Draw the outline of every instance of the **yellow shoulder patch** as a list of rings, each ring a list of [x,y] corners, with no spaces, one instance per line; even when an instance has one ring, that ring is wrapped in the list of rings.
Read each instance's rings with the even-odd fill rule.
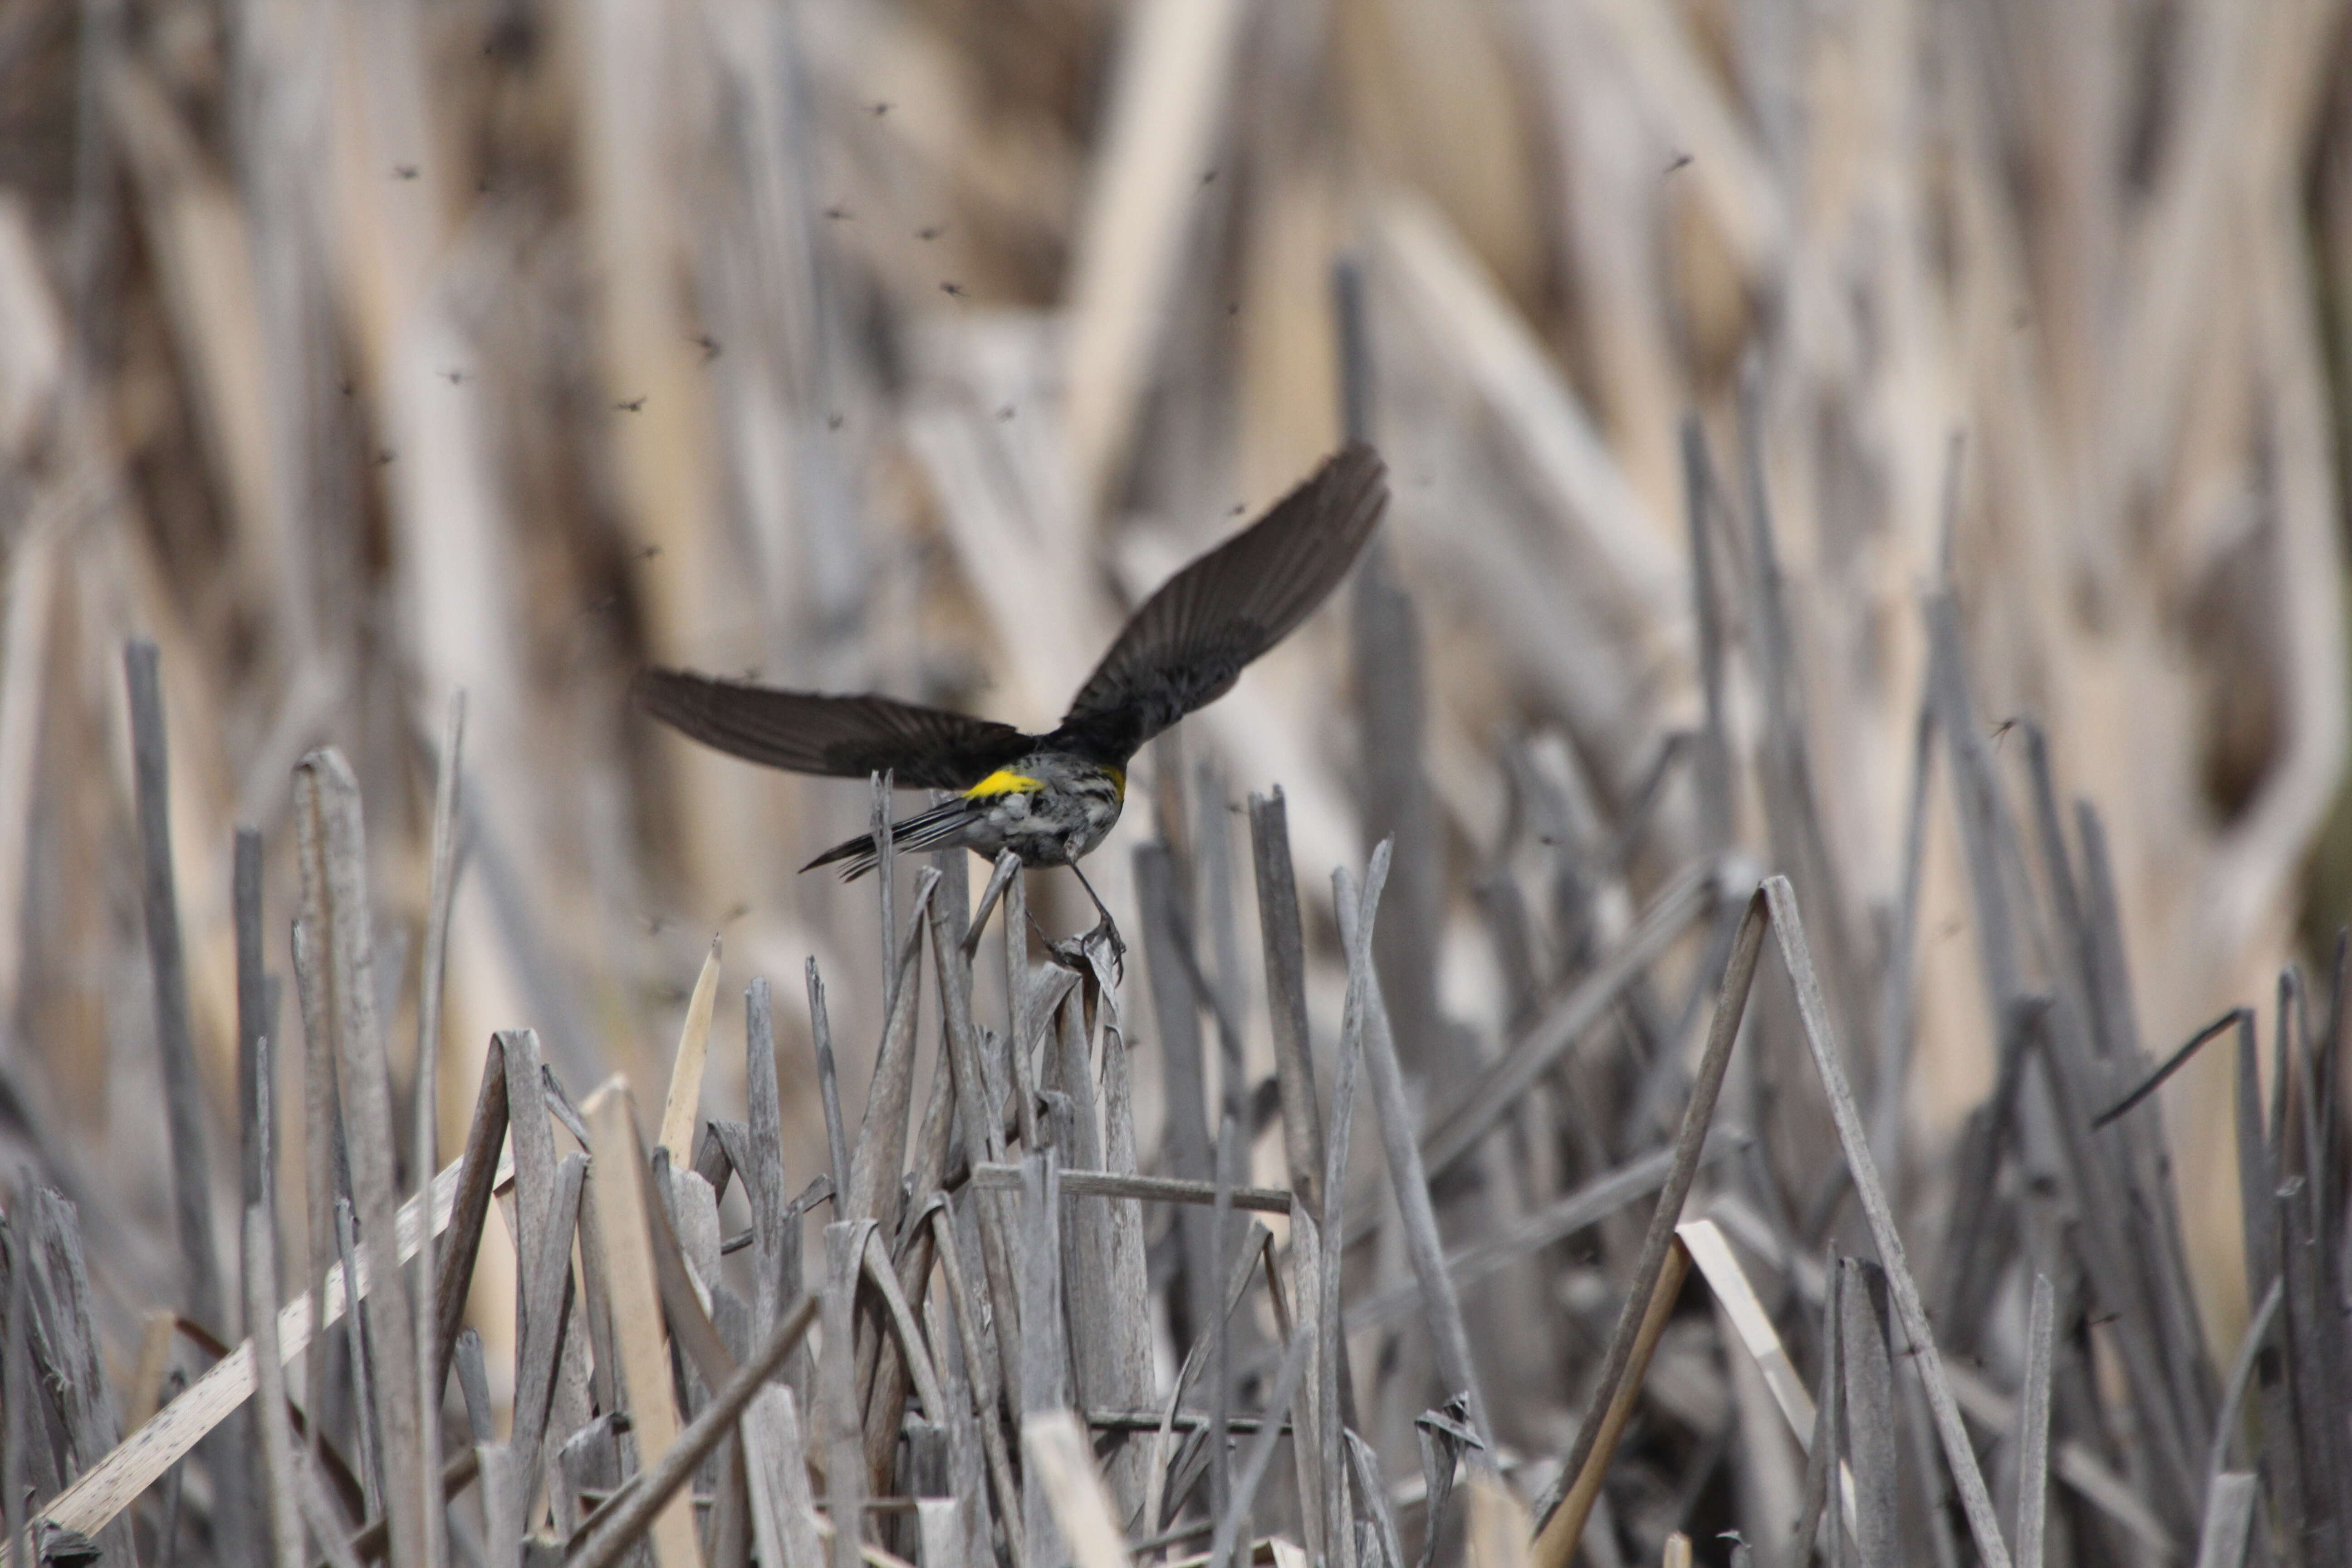
[[[1043,781],[1005,769],[999,769],[963,793],[966,798],[982,798],[1018,793],[1034,793],[1041,791],[1045,787]]]
[[[1127,777],[1124,769],[1114,764],[1103,763],[1104,772],[1113,780],[1118,801],[1123,804],[1127,782]]]

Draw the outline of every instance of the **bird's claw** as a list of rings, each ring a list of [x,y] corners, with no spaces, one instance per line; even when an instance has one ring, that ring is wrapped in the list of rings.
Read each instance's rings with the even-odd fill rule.
[[[1088,948],[1098,942],[1108,952],[1115,976],[1123,982],[1123,966],[1127,950],[1126,945],[1114,921],[1105,913],[1095,927],[1081,939],[1082,949]]]
[[[1115,924],[1106,913],[1092,929],[1066,941],[1047,943],[1049,951],[1059,963],[1081,973],[1094,973],[1114,985],[1123,983],[1126,945]],[[1097,949],[1108,955],[1108,966],[1096,960]],[[1108,977],[1102,974],[1107,966]]]

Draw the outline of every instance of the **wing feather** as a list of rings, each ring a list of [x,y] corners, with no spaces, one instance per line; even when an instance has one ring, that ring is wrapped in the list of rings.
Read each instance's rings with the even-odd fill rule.
[[[649,713],[695,740],[736,756],[774,767],[823,775],[857,777],[889,769],[900,785],[945,789],[963,788],[1029,750],[1033,739],[1012,726],[872,695],[832,696],[788,690],[666,668],[648,668],[636,678],[635,697]]]
[[[1250,527],[1182,568],[1138,609],[1073,700],[1059,734],[1072,743],[1123,757],[1177,720],[1226,692],[1246,666],[1278,643],[1323,601],[1349,569],[1381,514],[1388,498],[1384,465],[1371,447],[1359,441],[1343,448]]]

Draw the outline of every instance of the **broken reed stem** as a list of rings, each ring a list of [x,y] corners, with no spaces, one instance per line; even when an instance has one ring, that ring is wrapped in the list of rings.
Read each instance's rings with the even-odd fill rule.
[[[1346,1427],[1351,1412],[1342,1409],[1348,1389],[1346,1342],[1340,1323],[1344,1226],[1343,1199],[1358,1080],[1365,1047],[1367,990],[1373,982],[1370,940],[1372,923],[1362,911],[1376,911],[1388,875],[1386,843],[1376,847],[1367,866],[1359,914],[1347,946],[1348,983],[1322,1187],[1323,1205],[1318,1312],[1318,1436],[1323,1447],[1320,1468],[1325,1483],[1326,1543],[1353,1542],[1355,1521],[1348,1500]]]
[[[1181,900],[1175,864],[1167,844],[1140,845],[1135,851],[1136,890],[1143,927],[1141,942],[1149,978],[1153,1023],[1157,1028],[1164,1112],[1160,1158],[1163,1167],[1182,1180],[1208,1182],[1214,1174],[1199,1014],[1201,1004],[1183,950]],[[1177,1218],[1181,1243],[1183,1320],[1188,1334],[1203,1331],[1215,1308],[1214,1233],[1207,1216],[1185,1214]]]
[[[1535,1535],[1528,1560],[1537,1566],[1568,1563],[1598,1498],[1607,1468],[1638,1398],[1642,1382],[1688,1273],[1691,1254],[1671,1233],[1666,1257],[1646,1297],[1620,1375],[1605,1406],[1588,1415],[1590,1443],[1580,1430],[1579,1446],[1588,1451],[1574,1480],[1549,1520]]]
[[[274,1170],[273,1129],[261,1080],[269,1069],[264,1058],[269,1054],[268,1037],[276,1026],[270,1016],[272,985],[266,971],[263,895],[263,842],[257,830],[239,827],[233,850],[232,900],[236,961],[238,1048],[238,1107],[241,1125],[242,1205],[257,1204]]]
[[[1217,1202],[1218,1186],[1213,1183],[1181,1181],[1173,1178],[1120,1175],[1095,1171],[1064,1169],[1060,1184],[1064,1195],[1163,1201],[1199,1206],[1212,1206]],[[1226,1188],[1231,1206],[1241,1211],[1287,1215],[1291,1210],[1292,1194],[1277,1189],[1246,1186]],[[985,1163],[971,1170],[969,1184],[977,1189],[1007,1192],[1021,1190],[1020,1167],[1008,1163]]]
[[[453,692],[440,753],[431,837],[426,926],[419,973],[417,1050],[414,1086],[412,1177],[417,1195],[427,1194],[438,1167],[438,1057],[444,976],[454,890],[456,825],[467,700],[462,689]],[[420,1420],[418,1480],[427,1490],[420,1504],[430,1520],[439,1519],[438,1476],[442,1467],[439,1408],[444,1385],[437,1376],[439,1321],[435,1241],[428,1227],[421,1237],[416,1259],[414,1329]],[[425,1534],[430,1562],[437,1564],[443,1557],[441,1530],[436,1524]]]
[[[1903,1244],[1841,1066],[1791,887],[1784,877],[1774,876],[1763,883],[1776,936],[1795,992],[1807,1044],[1825,1089],[1843,1153],[1906,1332],[1909,1338],[1938,1435],[1979,1552],[1989,1568],[2011,1568],[2010,1556],[1908,1264]]]
[[[1256,891],[1286,1157],[1293,1188],[1312,1211],[1318,1206],[1324,1131],[1317,1097],[1307,1022],[1303,930],[1287,830],[1286,802],[1278,786],[1266,795],[1251,795],[1248,802]]]
[[[2047,1504],[2054,1312],[2053,1289],[2049,1277],[2038,1271],[2032,1277],[2027,1335],[2027,1365],[2020,1412],[2018,1509],[2016,1531],[2016,1568],[2042,1568]]]
[[[326,922],[326,896],[322,883],[304,877],[299,916],[290,932],[290,947],[304,1039],[303,1100],[307,1254],[303,1280],[309,1300],[323,1301],[328,1276],[336,1267],[332,1202],[336,1183],[334,1147],[336,1133],[334,1047],[330,1019],[331,1001],[320,943]],[[331,1373],[326,1338],[312,1336],[305,1366],[305,1387],[327,1388]],[[304,810],[298,779],[298,849],[306,867],[311,858],[312,841],[322,830],[313,812]],[[306,1451],[314,1468],[324,1456],[324,1423],[313,1423],[308,1427]]]
[[[2209,1486],[2212,1477],[2226,1468],[2230,1446],[2238,1434],[2240,1411],[2263,1347],[2282,1306],[2284,1283],[2275,1279],[2249,1320],[2224,1388],[2209,1451],[2206,1471]]]
[[[1760,956],[1769,915],[1766,891],[1760,888],[1748,902],[1720,986],[1716,1011],[1667,1173],[1645,1237],[1632,1288],[1621,1310],[1595,1389],[1559,1479],[1533,1511],[1538,1530],[1533,1556],[1538,1568],[1563,1568],[1573,1554],[1584,1520],[1566,1518],[1559,1508],[1569,1488],[1580,1485],[1596,1458],[1604,1465],[1608,1455],[1600,1448],[1606,1414],[1626,1379],[1654,1298],[1660,1293],[1683,1205],[1696,1173],[1708,1129]]]
[[[1900,889],[1878,1005],[1879,1054],[1872,1120],[1874,1156],[1892,1164],[1901,1143],[1915,1029],[1913,973],[1916,959],[1918,913],[1924,872],[1928,799],[1935,750],[1936,706],[1932,666],[1922,675],[1923,685],[1914,725]]]
[[[325,910],[325,963],[344,1131],[356,1207],[372,1242],[396,1234],[397,1193],[393,1157],[389,1070],[377,1010],[373,912],[366,877],[364,828],[358,784],[340,753],[331,748],[310,753],[298,770],[298,795],[303,808],[303,874],[307,905],[315,901]],[[389,1269],[376,1289],[383,1310],[361,1313],[379,1412],[392,1561],[396,1568],[424,1568],[439,1561],[437,1508],[426,1508],[418,1396],[423,1384],[417,1360],[413,1301],[404,1275]]]
[[[670,1150],[673,1169],[688,1164],[694,1154],[694,1136],[708,1053],[709,1036],[723,950],[722,937],[714,934],[692,990],[675,1053],[654,1148]]]
[[[1209,1436],[1210,1516],[1222,1522],[1228,1511],[1231,1482],[1229,1429],[1233,1372],[1231,1315],[1219,1310],[1209,1326],[1213,1377]],[[1230,1110],[1221,1118],[1216,1154],[1216,1179],[1211,1214],[1218,1274],[1223,1275],[1230,1268],[1232,1172],[1239,1162],[1239,1124]],[[1223,1568],[1223,1563],[1213,1557],[1213,1568]]]
[[[276,1568],[307,1568],[295,1486],[293,1438],[287,1415],[285,1383],[277,1330],[277,1278],[274,1242],[275,1209],[266,1202],[252,1204],[246,1211],[243,1237],[247,1318],[255,1326],[254,1341],[263,1499],[271,1558]]]
[[[935,974],[939,974],[952,1089],[966,1112],[958,1119],[964,1131],[966,1159],[972,1167],[1002,1162],[1003,1149],[1001,1121],[991,1107],[971,1011],[970,968],[957,960],[960,934],[951,922],[961,916],[961,894],[949,888],[947,897],[933,897],[928,910]],[[998,1386],[1018,1409],[1019,1335],[1014,1283],[1003,1207],[987,1194],[973,1194],[982,1247],[983,1277],[986,1280],[998,1355]]]
[[[806,991],[831,1172],[839,1203],[835,1210],[837,1218],[853,1212],[845,1206],[852,1193],[851,1163],[838,1090],[836,1060],[833,1049],[824,983],[814,954],[805,963]],[[895,1025],[898,967],[886,942],[885,968],[890,976],[886,990],[894,999],[886,1018]]]
[[[241,1184],[238,1215],[250,1221],[249,1210],[268,1201],[270,1232],[264,1244],[269,1248],[266,1300],[255,1304],[248,1240],[240,1235],[238,1278],[232,1281],[231,1300],[242,1308],[228,1322],[252,1335],[261,1333],[260,1315],[274,1314],[278,1304],[274,1189],[276,1164],[272,1071],[275,987],[267,973],[264,953],[263,847],[259,832],[240,826],[233,842],[232,905],[236,959],[237,1070]],[[247,1550],[262,1550],[265,1542],[276,1542],[277,1520],[231,1506],[216,1525],[227,1545],[242,1534]],[[245,1476],[251,1495],[275,1484],[270,1476],[253,1486],[254,1464],[270,1460],[266,1433],[257,1436],[242,1417],[234,1420],[219,1444],[246,1449]],[[237,1485],[236,1462],[231,1459],[218,1483],[231,1488]],[[128,1552],[131,1535],[126,1526],[119,1549]]]
[[[126,644],[124,657],[131,722],[135,796],[143,868],[142,897],[173,1180],[173,1212],[181,1255],[184,1310],[191,1318],[213,1330],[224,1325],[221,1274],[207,1208],[210,1182],[205,1150],[204,1106],[190,1016],[186,964],[176,893],[170,823],[167,742],[156,645],[143,638]]]
[[[1485,1070],[1462,1098],[1433,1114],[1422,1142],[1425,1172],[1433,1178],[1443,1175],[1493,1130],[1578,1040],[1614,1011],[1623,992],[1680,938],[1687,926],[1717,908],[1721,896],[1722,867],[1710,863],[1689,868],[1655,899],[1632,932]]]
[[[2090,1125],[2095,1132],[2128,1113],[2142,1103],[2210,1041],[2240,1026],[2242,1019],[2251,1024],[2252,1010],[2235,1006],[2194,1033],[2188,1041],[2124,1096],[2092,1118]]]
[[[782,1107],[773,1034],[772,990],[764,976],[754,976],[745,994],[747,1135],[751,1149],[737,1173],[744,1182],[752,1215],[755,1278],[752,1301],[755,1331],[765,1331],[788,1299],[786,1289],[798,1290],[800,1279],[784,1278],[787,1263],[798,1276],[798,1231],[786,1235],[787,1225],[796,1225],[798,1215],[789,1215],[782,1157]]]
[[[583,1107],[593,1138],[595,1202],[606,1263],[606,1289],[611,1300],[619,1368],[640,1465],[656,1470],[677,1445],[677,1426],[671,1391],[671,1362],[664,1342],[648,1211],[658,1196],[649,1191],[646,1161],[638,1142],[632,1098],[625,1080],[614,1077]],[[646,1518],[654,1521],[653,1545],[658,1568],[692,1568],[698,1555],[690,1501],[678,1500],[667,1508],[648,1509]]]
[[[434,1348],[433,1376],[427,1387],[427,1409],[438,1410],[457,1340],[463,1329],[466,1302],[492,1194],[493,1180],[507,1131],[508,1097],[503,1042],[494,1034],[486,1053],[483,1078],[464,1151],[460,1158],[448,1255],[451,1264],[436,1279],[436,1336]]]
[[[1465,1396],[1471,1423],[1482,1444],[1470,1457],[1474,1468],[1490,1464],[1495,1440],[1471,1356],[1457,1295],[1446,1268],[1412,1114],[1381,984],[1375,972],[1364,987],[1364,1050],[1387,1163],[1412,1261],[1435,1340],[1436,1359],[1446,1397]],[[1335,894],[1344,940],[1352,947],[1359,931],[1374,931],[1374,907],[1351,900],[1346,877],[1335,872]]]
[[[640,1473],[618,1504],[566,1560],[566,1568],[609,1568],[661,1517],[679,1489],[723,1438],[730,1435],[746,1407],[800,1342],[818,1313],[819,1299],[804,1294],[795,1308],[781,1319],[760,1346],[651,1467]]]
[[[1219,1519],[1211,1551],[1211,1568],[1225,1568],[1245,1525],[1287,1419],[1314,1342],[1313,1325],[1302,1323],[1295,1329],[1283,1358],[1264,1416],[1233,1486],[1226,1510]]]
[[[831,1557],[834,1568],[858,1568],[863,1506],[866,1494],[863,1446],[856,1394],[855,1300],[866,1239],[876,1226],[870,1219],[836,1220],[825,1226],[825,1282],[821,1294],[823,1342],[814,1394],[819,1452],[825,1470],[827,1509],[835,1527]]]
[[[93,1536],[152,1487],[256,1391],[255,1344],[249,1340],[221,1359],[53,1500],[40,1517],[55,1528]],[[352,1300],[367,1298],[387,1274],[396,1278],[399,1270],[379,1270],[373,1247],[362,1247],[357,1279],[347,1281],[339,1265],[328,1271],[320,1295],[305,1292],[280,1309],[276,1324],[282,1355],[291,1359],[342,1318]],[[396,1229],[398,1261],[412,1256],[422,1227],[446,1227],[458,1187],[459,1169],[454,1165],[444,1170],[434,1183],[430,1213],[414,1200],[401,1208]],[[317,1465],[300,1467],[315,1478]]]
[[[1014,1568],[1024,1568],[1027,1557],[1020,1531],[1013,1526],[1022,1518],[1023,1502],[997,1415],[1000,1384],[992,1374],[997,1369],[989,1353],[993,1345],[981,1337],[971,1289],[961,1261],[952,1216],[943,1194],[928,1210],[934,1232],[950,1311],[955,1318],[958,1342],[969,1372],[986,1462],[1000,1519],[1006,1521],[1006,1535]]]

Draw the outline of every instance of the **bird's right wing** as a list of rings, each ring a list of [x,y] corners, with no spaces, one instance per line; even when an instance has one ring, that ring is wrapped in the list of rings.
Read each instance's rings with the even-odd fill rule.
[[[1383,463],[1370,447],[1359,441],[1343,448],[1248,528],[1193,561],[1168,581],[1135,613],[1075,699],[1061,725],[1065,737],[1121,756],[1231,688],[1244,668],[1276,645],[1322,602],[1353,564],[1389,499]]]
[[[746,760],[803,773],[855,778],[889,770],[901,786],[961,790],[1029,750],[1032,738],[1012,726],[872,695],[830,696],[788,690],[666,668],[648,668],[637,677],[635,695],[646,711],[697,741]]]

